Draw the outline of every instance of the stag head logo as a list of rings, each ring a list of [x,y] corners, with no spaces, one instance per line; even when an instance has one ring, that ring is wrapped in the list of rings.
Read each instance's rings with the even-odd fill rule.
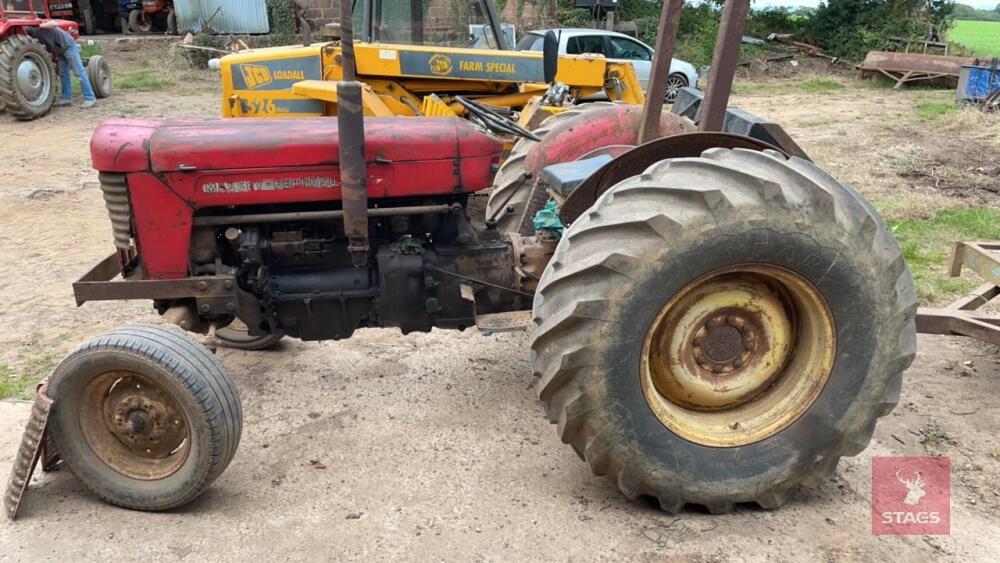
[[[914,472],[915,477],[912,479],[905,479],[900,476],[900,472],[897,470],[896,475],[897,480],[905,485],[908,490],[905,498],[903,502],[907,505],[916,506],[926,494],[923,488],[923,477],[919,471]]]

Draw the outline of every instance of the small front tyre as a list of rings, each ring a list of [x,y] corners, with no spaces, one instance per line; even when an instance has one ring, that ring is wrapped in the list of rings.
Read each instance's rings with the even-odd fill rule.
[[[898,401],[903,373],[914,357],[916,300],[912,280],[895,239],[862,196],[809,162],[770,151],[711,149],[698,158],[667,159],[614,186],[568,228],[540,282],[533,309],[532,360],[543,408],[562,436],[598,475],[607,475],[629,499],[644,495],[657,498],[662,508],[675,513],[688,503],[705,506],[711,513],[729,512],[735,503],[755,502],[765,508],[777,508],[800,483],[831,474],[841,456],[855,455],[867,446],[878,418],[889,413]]]
[[[86,68],[87,74],[95,95],[99,99],[104,99],[111,95],[112,87],[112,80],[110,67],[102,55],[96,55],[89,58]]]
[[[65,465],[87,488],[106,501],[130,509],[157,511],[180,506],[198,497],[226,468],[237,450],[242,428],[242,406],[234,383],[214,354],[189,336],[174,329],[151,325],[133,325],[119,328],[92,339],[67,356],[53,372],[47,392],[56,400],[50,420],[50,432]]]

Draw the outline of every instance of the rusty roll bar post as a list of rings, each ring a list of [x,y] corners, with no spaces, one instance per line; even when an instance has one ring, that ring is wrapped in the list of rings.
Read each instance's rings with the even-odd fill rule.
[[[666,95],[666,84],[677,36],[679,23],[683,5],[683,0],[664,0],[662,7],[650,77],[649,77],[638,138],[638,143],[643,144],[659,137],[660,116]],[[663,95],[652,95],[660,91]]]
[[[726,0],[721,17],[721,22],[709,75],[708,83],[704,98],[699,111],[697,122],[700,131],[722,131],[723,125],[738,60],[740,47],[750,7],[750,0]]]
[[[352,21],[352,0],[340,0],[341,54],[343,78],[337,85],[337,113],[339,140],[339,165],[342,193],[343,219],[353,264],[357,267],[367,266],[369,249],[368,226],[367,178],[361,83],[355,80],[356,76]]]

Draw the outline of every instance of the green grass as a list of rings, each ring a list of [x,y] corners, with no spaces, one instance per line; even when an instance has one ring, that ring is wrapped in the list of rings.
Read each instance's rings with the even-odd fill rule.
[[[86,59],[90,57],[102,54],[102,48],[100,44],[95,43],[93,44],[86,44],[82,45],[81,50],[81,58]]]
[[[960,44],[968,48],[978,56],[983,57],[1000,57],[1000,22],[958,20],[949,34],[950,41]]]
[[[928,120],[936,119],[957,109],[954,103],[925,102],[918,105],[917,110],[918,116],[923,119]]]
[[[24,344],[18,352],[18,357],[14,366],[0,363],[0,399],[14,398],[21,399],[29,399],[33,396],[35,387],[44,377],[48,376],[55,365],[57,357],[50,351],[54,342],[44,340],[41,334],[36,333]]]
[[[888,222],[897,239],[913,275],[921,302],[933,303],[951,300],[967,292],[975,286],[977,282],[964,278],[947,278],[947,265],[953,245],[956,241],[1000,239],[1000,211],[987,207],[975,207],[946,210],[939,212],[929,219],[912,219]]]
[[[835,91],[844,89],[844,84],[837,80],[826,78],[813,77],[802,81],[799,86],[804,91],[810,93],[821,93]]]
[[[128,74],[117,80],[116,85],[117,89],[125,90],[146,92],[161,91],[165,89],[170,83],[154,73],[153,71],[145,70],[140,71]]]

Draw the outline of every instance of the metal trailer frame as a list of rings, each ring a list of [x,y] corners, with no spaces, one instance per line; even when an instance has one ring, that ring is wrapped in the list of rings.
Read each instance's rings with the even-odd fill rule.
[[[918,333],[965,336],[978,339],[988,343],[1000,346],[1000,314],[992,314],[977,311],[982,307],[988,304],[1000,294],[1000,242],[957,242],[954,247],[949,268],[949,276],[958,277],[965,266],[988,281],[970,293],[942,308],[919,308],[916,318],[916,325]]]

